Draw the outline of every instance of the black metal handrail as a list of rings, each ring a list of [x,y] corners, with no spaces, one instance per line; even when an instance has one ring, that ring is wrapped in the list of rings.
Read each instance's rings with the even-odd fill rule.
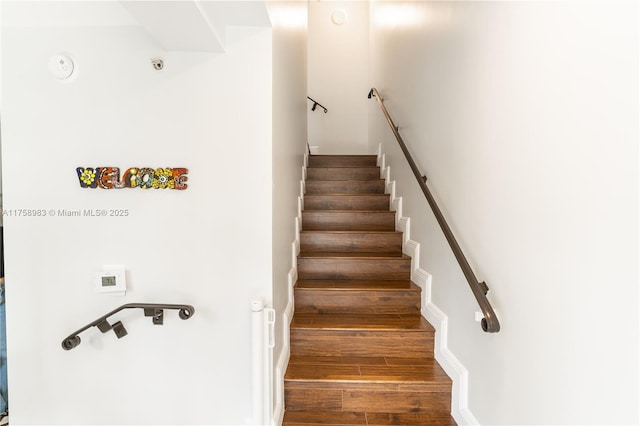
[[[324,109],[324,113],[328,113],[328,109],[315,100],[308,96],[307,95],[307,99],[312,101],[313,103],[311,110],[311,111],[315,111],[317,106],[319,106]]]
[[[78,346],[81,342],[79,334],[95,325],[103,334],[112,329],[118,338],[122,338],[128,334],[121,321],[111,324],[106,320],[111,316],[125,309],[144,309],[144,315],[152,317],[153,324],[162,325],[164,316],[164,309],[175,309],[179,310],[179,317],[184,320],[191,318],[196,310],[191,305],[173,304],[159,304],[131,303],[121,306],[106,314],[76,331],[67,337],[62,342],[62,348],[66,350],[70,350]]]
[[[368,94],[368,98],[375,97],[382,110],[389,125],[407,160],[413,173],[417,180],[455,256],[484,316],[481,322],[483,331],[494,333],[500,331],[500,325],[494,310],[491,305],[486,296],[489,289],[486,283],[478,281],[473,271],[432,195],[429,190],[426,184],[426,177],[421,174],[417,166],[399,133],[398,128],[394,123],[389,114],[379,93],[376,88],[372,88]]]

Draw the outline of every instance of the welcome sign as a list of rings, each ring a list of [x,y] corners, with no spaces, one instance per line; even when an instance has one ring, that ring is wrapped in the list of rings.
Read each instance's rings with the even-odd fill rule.
[[[121,175],[119,167],[77,167],[76,170],[80,186],[84,188],[119,189],[123,188],[158,189],[168,189],[183,190],[187,189],[188,173],[188,169],[184,168],[161,168],[139,167],[131,167],[127,169]]]

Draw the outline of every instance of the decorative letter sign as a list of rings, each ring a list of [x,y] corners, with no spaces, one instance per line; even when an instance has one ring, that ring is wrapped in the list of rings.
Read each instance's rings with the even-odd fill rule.
[[[99,188],[106,189],[137,188],[146,189],[150,188],[183,190],[187,188],[188,175],[188,169],[184,168],[158,168],[154,169],[145,167],[141,168],[135,167],[128,168],[121,176],[120,169],[116,167],[98,167],[94,168],[88,167],[78,167],[76,170],[81,188]]]

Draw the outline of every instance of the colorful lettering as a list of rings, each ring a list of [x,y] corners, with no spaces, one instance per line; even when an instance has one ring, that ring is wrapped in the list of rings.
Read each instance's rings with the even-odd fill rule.
[[[174,189],[180,190],[184,190],[189,186],[185,183],[189,180],[187,176],[188,170],[185,168],[173,168],[172,170],[174,182]]]
[[[82,188],[96,188],[97,184],[97,178],[100,173],[99,168],[93,169],[95,168],[87,168],[77,167],[76,171]]]
[[[170,189],[183,190],[187,188],[188,175],[188,169],[184,168],[169,168],[129,167],[121,176],[119,167],[77,167],[76,171],[81,188],[121,189],[122,188],[137,188],[146,189],[150,188],[161,189]]]
[[[138,186],[139,184],[139,169],[134,167],[126,170],[123,176],[124,186],[128,188],[134,188]]]

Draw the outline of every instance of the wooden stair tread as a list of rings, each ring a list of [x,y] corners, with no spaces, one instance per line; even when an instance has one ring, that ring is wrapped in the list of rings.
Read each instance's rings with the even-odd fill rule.
[[[373,259],[388,258],[410,260],[410,257],[404,254],[396,253],[392,252],[388,253],[384,252],[300,252],[298,256],[299,259],[312,258],[324,258],[359,259]]]
[[[306,356],[290,355],[289,364],[316,364],[339,365],[374,366],[429,366],[437,363],[433,357],[410,357],[404,358],[385,356]]]
[[[347,183],[356,183],[371,182],[384,181],[386,180],[379,177],[375,178],[366,180],[366,181],[359,180],[353,179],[314,179],[313,182],[315,183],[319,183],[324,182],[334,184],[342,182]]]
[[[396,257],[400,255],[402,251],[402,233],[393,231],[362,231],[340,230],[306,230],[300,232],[300,250],[303,252],[335,252],[348,253],[355,252],[378,253],[395,253]]]
[[[376,183],[384,183],[386,180],[379,178],[362,180],[352,179],[319,179],[309,180],[305,181],[314,185],[321,185],[325,184],[330,186],[335,185],[345,185],[349,184],[358,185],[364,185]]]
[[[296,288],[308,290],[345,290],[363,290],[392,291],[403,290],[420,291],[420,287],[409,280],[335,280],[320,280],[299,279],[295,285]]]
[[[335,411],[295,411],[287,410],[284,416],[283,425],[295,426],[316,425],[350,426],[361,425],[367,425],[366,413]]]
[[[384,193],[380,192],[356,193],[334,192],[321,192],[306,193],[305,191],[304,198],[311,197],[321,197],[342,198],[346,199],[359,198],[363,198],[380,197],[389,198],[391,195]]]
[[[432,426],[453,426],[458,425],[450,415],[443,415],[424,413],[365,413],[368,425],[375,426],[423,426],[427,425]]]
[[[356,185],[365,184],[373,182],[385,182],[385,180],[379,177],[375,177],[377,178],[364,180],[352,179],[321,179],[307,180],[307,182],[313,182],[313,184],[321,184],[325,183],[330,185],[347,184],[352,184]]]
[[[386,281],[362,279],[358,280],[340,279],[331,280],[313,279],[301,279],[294,285],[294,293],[297,313],[320,313],[329,315],[339,313],[362,314],[419,314],[421,306],[421,288],[409,280],[390,280]]]
[[[456,425],[455,420],[449,415],[441,415],[425,413],[378,413],[356,412],[334,411],[297,411],[287,410],[284,416],[283,425],[294,426],[314,426],[318,425],[333,426],[355,426],[359,425],[382,426],[452,426]]]
[[[352,210],[306,209],[302,211],[302,230],[357,230],[361,231],[376,230],[381,230],[396,231],[396,212],[388,210],[388,205],[386,210],[366,210],[354,209]]]
[[[380,167],[376,166],[355,165],[353,166],[331,167],[308,167],[306,171],[306,181],[325,180],[334,180],[338,181],[342,180],[363,181],[376,180],[381,179]]]
[[[445,374],[438,374],[423,366],[419,367],[405,367],[401,368],[383,367],[362,367],[343,365],[338,366],[314,365],[301,365],[293,364],[288,367],[285,377],[286,382],[348,382],[348,384],[358,384],[365,383],[369,384],[416,385],[451,385],[450,379]]]
[[[300,232],[301,234],[305,233],[312,234],[322,233],[331,234],[341,235],[362,234],[382,234],[386,235],[393,234],[402,234],[402,231],[388,230],[373,230],[369,231],[359,230],[330,230],[315,229],[311,230],[301,230]]]
[[[372,195],[379,194],[384,195],[385,191],[385,181],[381,179],[368,179],[366,180],[307,180],[305,184],[305,194],[310,195]]]
[[[367,213],[372,214],[391,213],[395,213],[395,212],[376,210],[369,210],[365,209],[363,210],[359,210],[353,209],[355,210],[335,209],[330,210],[318,209],[305,209],[304,212],[311,213],[320,213],[324,214],[331,213],[345,213],[349,214],[354,213]],[[374,195],[372,196],[388,195],[386,194],[367,194],[367,196]],[[316,196],[319,194],[311,194],[310,196]],[[357,194],[354,196],[360,196],[363,194]]]
[[[350,166],[358,164],[360,165],[377,166],[377,155],[310,155],[308,158],[308,167],[319,166],[326,166],[324,165],[335,166],[341,165]]]
[[[313,197],[334,198],[332,197],[339,198],[347,199],[356,198],[389,198],[390,196],[389,194],[381,193],[354,194],[334,193],[323,193],[321,194],[317,193],[312,194],[305,194],[303,198]],[[345,209],[337,209],[333,211],[339,211]],[[311,209],[314,210],[319,210],[317,209]],[[368,210],[367,208],[363,210]],[[352,209],[348,211],[353,211]]]
[[[309,156],[309,158],[332,159],[340,159],[351,158],[362,159],[364,158],[369,159],[373,159],[377,160],[377,155],[373,154],[313,154]]]
[[[374,165],[358,164],[352,165],[310,165],[306,167],[309,169],[321,169],[325,170],[340,169],[353,169],[351,168],[360,169],[374,169],[379,170],[379,166]]]
[[[291,329],[341,330],[346,330],[350,331],[359,330],[394,330],[424,332],[425,331],[432,332],[436,330],[420,315],[382,314],[371,315],[363,314],[345,314],[341,313],[329,314],[303,313],[295,313],[291,322]]]
[[[390,359],[392,364],[387,363],[387,358],[373,357],[374,362],[369,361],[369,357],[333,357],[302,356],[291,358],[285,377],[285,381],[325,381],[338,382],[349,381],[353,383],[417,384],[440,384],[450,385],[452,381],[434,359],[418,358],[407,358],[404,363],[393,363],[394,358]]]
[[[364,210],[383,211],[388,212],[390,204],[390,194],[376,193],[374,194],[305,194],[303,199],[304,209],[332,211],[341,210],[356,211]]]

